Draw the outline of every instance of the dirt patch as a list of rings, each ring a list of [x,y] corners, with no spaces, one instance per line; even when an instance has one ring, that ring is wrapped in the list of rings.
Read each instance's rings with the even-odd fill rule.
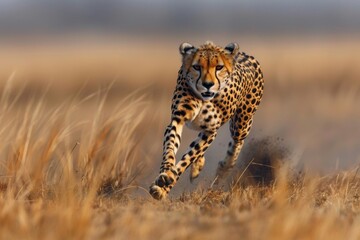
[[[289,172],[293,174],[295,171],[290,161],[289,161],[291,152],[289,148],[283,139],[278,137],[264,137],[266,138],[254,139],[250,139],[245,145],[242,151],[240,159],[237,166],[236,173],[240,175],[236,179],[241,176],[240,182],[243,184],[257,184],[268,185],[273,183],[276,177],[276,174],[280,168],[285,167],[289,168]]]

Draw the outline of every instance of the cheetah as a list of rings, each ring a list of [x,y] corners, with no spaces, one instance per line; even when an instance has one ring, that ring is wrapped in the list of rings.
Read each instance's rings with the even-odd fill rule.
[[[263,95],[264,84],[263,75],[258,61],[253,57],[239,51],[238,43],[231,43],[223,48],[209,41],[197,48],[188,43],[182,43],[179,48],[182,59],[182,65],[178,73],[177,84],[173,96],[171,110],[171,120],[166,129],[164,136],[162,161],[159,175],[151,185],[149,191],[153,198],[160,200],[166,197],[184,171],[191,165],[190,182],[197,178],[205,163],[204,153],[216,137],[219,128],[228,121],[231,135],[231,140],[224,160],[219,162],[216,173],[216,179],[222,179],[235,164],[244,143],[244,139],[248,136],[253,122],[253,117]],[[198,137],[191,143],[189,148],[180,161],[176,162],[175,156],[181,141],[181,136],[184,125],[199,132]]]

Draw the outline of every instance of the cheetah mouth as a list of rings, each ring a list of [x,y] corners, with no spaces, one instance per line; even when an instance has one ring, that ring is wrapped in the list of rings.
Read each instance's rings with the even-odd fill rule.
[[[200,94],[202,95],[201,96],[205,98],[211,98],[216,94],[212,92],[204,92]]]

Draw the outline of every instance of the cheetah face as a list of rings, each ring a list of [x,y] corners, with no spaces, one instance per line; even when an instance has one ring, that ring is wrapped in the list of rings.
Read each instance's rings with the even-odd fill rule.
[[[211,100],[220,90],[226,86],[226,82],[232,72],[234,61],[234,56],[238,49],[238,45],[235,43],[230,43],[224,48],[219,47],[210,42],[208,42],[198,48],[196,48],[187,42],[180,45],[180,52],[183,57],[183,69],[186,73],[186,78],[195,95],[204,101]]]

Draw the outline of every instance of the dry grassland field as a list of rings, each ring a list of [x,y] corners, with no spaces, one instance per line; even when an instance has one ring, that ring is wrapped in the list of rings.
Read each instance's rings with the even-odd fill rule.
[[[211,186],[217,164],[224,157],[229,137],[228,126],[223,126],[217,138],[206,153],[207,163],[198,179],[192,185],[186,172],[165,201],[156,201],[148,194],[148,187],[157,175],[161,160],[163,132],[170,119],[171,97],[180,64],[178,46],[182,40],[198,45],[207,39],[176,39],[160,40],[155,38],[145,41],[121,36],[87,41],[83,39],[19,42],[3,42],[0,48],[0,239],[347,239],[351,240],[360,239],[360,148],[359,144],[360,128],[360,37],[320,38],[255,39],[236,37],[230,39],[212,39],[221,46],[236,38],[242,50],[255,56],[261,63],[265,79],[265,94],[259,109],[255,116],[253,128],[235,168],[227,179],[218,186]],[[179,154],[183,153],[196,133],[186,128]]]

